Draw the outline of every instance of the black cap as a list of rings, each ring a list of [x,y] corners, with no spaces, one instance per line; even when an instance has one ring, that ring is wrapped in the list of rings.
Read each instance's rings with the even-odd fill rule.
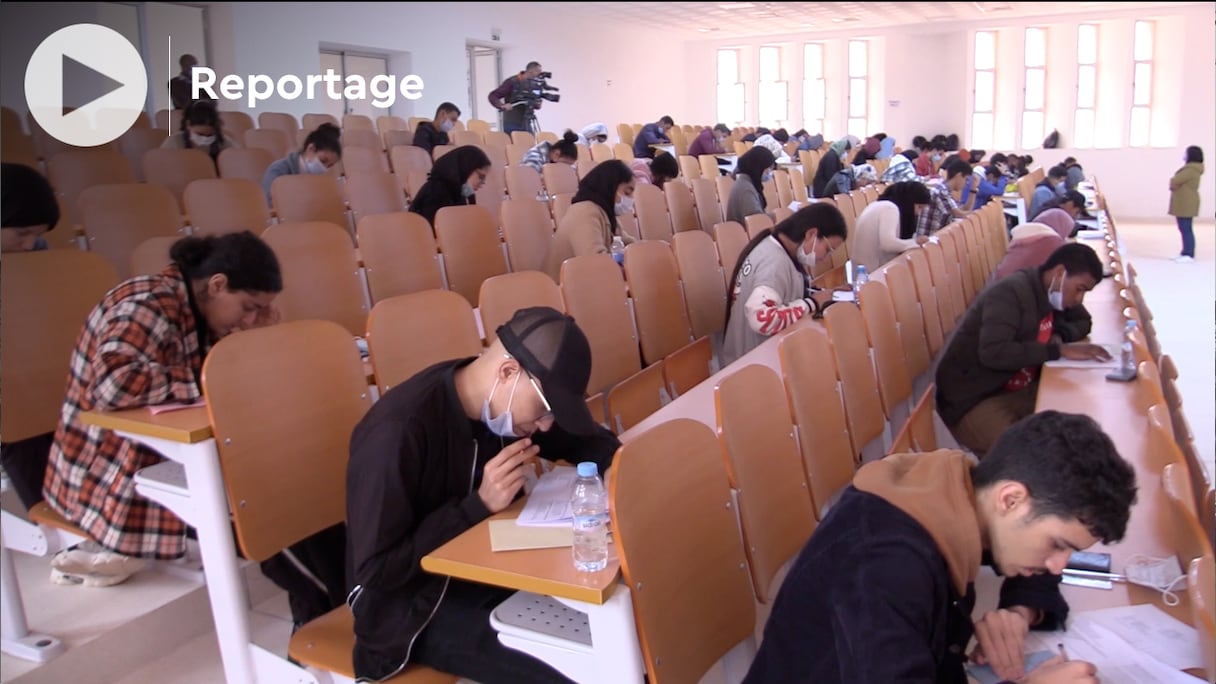
[[[586,337],[571,317],[550,307],[534,307],[518,310],[508,322],[498,328],[496,332],[506,351],[520,363],[524,370],[539,380],[543,394],[551,407],[557,424],[565,431],[575,435],[592,435],[599,429],[586,404],[585,393],[590,377],[592,357],[590,347]]]

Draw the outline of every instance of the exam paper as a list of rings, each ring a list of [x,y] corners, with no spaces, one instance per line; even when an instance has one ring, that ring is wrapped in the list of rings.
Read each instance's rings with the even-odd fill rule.
[[[1076,620],[1096,624],[1108,629],[1124,640],[1165,664],[1177,669],[1202,668],[1204,664],[1198,630],[1178,620],[1151,604],[1139,604],[1085,612],[1078,615]]]
[[[573,525],[573,516],[570,501],[577,475],[576,467],[560,466],[552,469],[541,476],[530,493],[524,508],[517,520],[517,524],[523,526],[541,526],[557,527]]]
[[[832,302],[855,302],[854,292],[850,291],[844,291],[839,290],[833,291],[832,298]]]
[[[1196,684],[1201,681],[1152,657],[1105,627],[1085,619],[1082,614],[1077,614],[1066,631],[1044,633],[1032,632],[1027,637],[1025,649],[1032,652],[1056,650],[1058,644],[1063,643],[1069,659],[1086,661],[1096,666],[1099,679],[1104,684],[1143,684],[1150,681],[1156,684]]]
[[[995,673],[990,666],[970,665],[967,668],[969,676],[981,684],[999,684],[1004,680]],[[1056,653],[1044,650],[1026,654],[1024,662],[1025,672],[1030,672],[1044,662],[1054,657]]]
[[[1055,360],[1046,362],[1045,366],[1064,368],[1105,368],[1109,369],[1118,368],[1120,364],[1121,352],[1120,345],[1114,344],[1102,344],[1111,358],[1107,361],[1087,360],[1073,360],[1062,358]]]

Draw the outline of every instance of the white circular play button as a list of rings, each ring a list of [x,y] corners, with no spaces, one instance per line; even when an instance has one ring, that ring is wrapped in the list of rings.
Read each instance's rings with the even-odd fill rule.
[[[76,24],[56,31],[44,40],[34,52],[27,66],[25,78],[25,93],[30,111],[38,123],[49,135],[66,144],[83,147],[103,145],[116,139],[129,129],[145,106],[147,91],[147,74],[139,52],[123,35],[109,28],[94,24]],[[65,115],[65,105],[77,107]]]

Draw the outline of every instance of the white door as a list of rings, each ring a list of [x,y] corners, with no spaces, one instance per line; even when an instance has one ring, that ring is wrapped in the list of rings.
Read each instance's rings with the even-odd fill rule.
[[[474,45],[467,45],[467,53],[469,65],[468,72],[469,95],[471,110],[464,118],[474,118],[489,122],[493,128],[498,129],[498,111],[490,105],[488,99],[489,93],[499,86],[502,80],[501,71],[501,51],[496,48]]]
[[[317,105],[321,105],[319,113],[325,113],[333,116],[341,123],[345,108],[345,100],[332,98],[320,88],[317,88],[317,98],[314,102],[314,109],[318,108]],[[342,56],[340,53],[323,51],[320,55],[320,74],[325,75],[331,70],[344,81],[344,72]]]
[[[360,55],[345,53],[345,76],[359,76],[367,87],[367,91],[364,99],[356,100],[347,100],[346,105],[346,113],[368,116],[373,122],[380,116],[391,115],[389,109],[374,106],[373,102],[377,99],[371,92],[372,79],[378,76],[386,76],[388,72],[387,58],[380,56]]]

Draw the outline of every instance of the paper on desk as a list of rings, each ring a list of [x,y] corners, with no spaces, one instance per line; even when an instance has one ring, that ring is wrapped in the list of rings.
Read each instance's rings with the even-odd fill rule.
[[[1081,230],[1077,231],[1076,237],[1081,240],[1093,240],[1102,239],[1106,236],[1104,230],[1094,229],[1092,230]]]
[[[1085,612],[1077,615],[1074,620],[1096,624],[1108,629],[1124,640],[1165,664],[1178,669],[1201,668],[1204,664],[1200,646],[1200,637],[1196,629],[1172,617],[1152,604],[1139,604]]]
[[[570,501],[577,475],[576,467],[558,466],[543,474],[539,479],[529,495],[526,504],[517,521],[519,526],[568,527],[574,522]]]
[[[205,406],[205,399],[199,399],[192,403],[167,403],[148,407],[151,415],[158,415],[162,413],[201,407]]]
[[[489,521],[489,532],[492,551],[501,551],[569,547],[573,545],[573,531],[571,526],[553,527],[521,526],[513,519],[495,519]]]
[[[1049,361],[1044,364],[1050,367],[1067,368],[1087,368],[1091,369],[1104,368],[1118,368],[1120,364],[1120,360],[1121,352],[1120,345],[1112,344],[1103,344],[1099,346],[1105,348],[1111,359],[1107,361],[1089,360],[1073,360],[1062,358],[1053,361]]]
[[[1005,680],[997,675],[990,666],[968,665],[967,670],[969,675],[980,684],[998,684]],[[1027,673],[1053,657],[1057,654],[1047,650],[1043,650],[1025,654],[1024,667]]]
[[[1098,676],[1103,684],[1143,684],[1148,681],[1157,684],[1196,684],[1199,680],[1154,658],[1099,624],[1083,619],[1083,614],[1076,614],[1067,631],[1042,633],[1032,631],[1027,637],[1025,647],[1027,651],[1056,651],[1056,644],[1063,643],[1069,659],[1085,661],[1095,665]]]
[[[832,292],[832,302],[854,302],[855,300],[854,294],[852,291],[844,290],[837,290]]]

